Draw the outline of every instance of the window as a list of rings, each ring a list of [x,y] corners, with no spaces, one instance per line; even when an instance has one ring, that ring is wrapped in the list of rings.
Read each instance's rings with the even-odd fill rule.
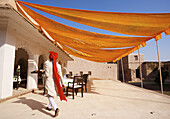
[[[59,64],[62,66],[62,64],[60,60],[58,63]]]
[[[92,72],[90,71],[87,72],[89,73],[87,74],[92,75]]]
[[[138,69],[136,69],[136,78],[140,78],[140,70]]]
[[[83,71],[80,71],[80,76],[83,76]]]
[[[138,59],[138,56],[137,55],[133,56],[135,57],[135,61],[139,60]]]
[[[70,70],[69,75],[72,76],[72,72]]]

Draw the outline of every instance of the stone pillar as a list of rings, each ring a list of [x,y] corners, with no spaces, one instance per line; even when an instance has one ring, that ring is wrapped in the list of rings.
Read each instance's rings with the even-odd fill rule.
[[[36,72],[36,74],[30,72],[37,70],[38,70],[38,66],[37,61],[38,63],[38,58],[35,54],[33,57],[33,58],[28,59],[28,71],[27,75],[28,73],[27,82],[27,89],[37,89],[38,80],[38,76]]]
[[[8,20],[4,20],[2,24],[1,20],[0,27],[0,99],[5,98],[11,96],[12,96],[13,88],[13,78],[14,68],[15,52],[15,46],[16,38],[14,34],[13,35],[11,30],[7,27],[8,25]]]

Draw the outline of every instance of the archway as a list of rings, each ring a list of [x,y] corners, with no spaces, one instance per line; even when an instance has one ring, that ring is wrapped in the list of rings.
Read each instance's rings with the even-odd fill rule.
[[[39,57],[38,65],[38,69],[43,69],[44,67],[44,60],[45,62],[44,57],[45,56],[41,55]]]
[[[22,80],[20,85],[18,86],[26,88],[27,80],[28,65],[28,56],[29,58],[27,51],[26,50],[22,48],[18,48],[15,52],[15,56],[14,71],[14,75],[16,75],[16,70],[18,65],[20,65],[20,74],[21,80]]]
[[[38,70],[44,70],[44,65],[45,59],[43,55],[40,55],[39,57],[38,66]],[[44,84],[42,74],[38,74],[38,86],[40,89],[41,85],[43,85]]]

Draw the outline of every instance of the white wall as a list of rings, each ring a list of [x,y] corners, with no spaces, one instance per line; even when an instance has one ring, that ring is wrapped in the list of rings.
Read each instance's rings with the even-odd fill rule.
[[[83,71],[84,74],[87,74],[89,70],[90,71],[92,72],[92,75],[89,76],[89,78],[94,79],[106,79],[117,80],[117,64],[108,64],[93,62],[79,58],[72,56],[74,60],[75,61],[69,61],[68,64],[67,68],[67,72],[68,74],[71,70],[73,73],[73,75],[80,74],[80,71]]]
[[[12,88],[10,87],[13,87],[13,76],[14,64],[15,48],[15,44],[16,38],[13,34],[12,31],[8,28],[8,22],[6,22],[7,24],[3,23],[3,25],[0,25],[0,68],[1,66],[0,71],[0,98],[4,98],[8,97],[12,95]]]
[[[17,9],[15,2],[15,0],[0,0],[0,5],[4,5],[9,4],[12,6],[13,6],[13,8]]]
[[[138,55],[139,54],[132,54],[128,55],[128,61],[129,69],[138,69],[138,68],[144,61],[144,55],[142,54],[140,54],[140,64],[139,65],[139,59]],[[137,56],[138,58],[138,60],[135,60],[135,56]]]

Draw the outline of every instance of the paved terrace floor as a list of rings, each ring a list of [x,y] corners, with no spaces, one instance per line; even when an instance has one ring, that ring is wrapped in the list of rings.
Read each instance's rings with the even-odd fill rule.
[[[58,97],[55,99],[60,110],[59,116],[54,118],[61,119],[170,119],[170,97],[165,95],[164,95],[144,89],[139,88],[131,85],[115,81],[107,80],[93,80],[89,82],[88,88],[88,92],[84,93],[84,97],[82,99],[79,92],[73,101],[72,96],[68,96],[68,102],[60,101]],[[35,93],[31,93],[15,98],[8,100],[4,102],[0,103],[0,119],[53,119],[54,111],[48,111],[45,109],[48,103],[48,98],[42,95],[43,91],[36,91]]]

